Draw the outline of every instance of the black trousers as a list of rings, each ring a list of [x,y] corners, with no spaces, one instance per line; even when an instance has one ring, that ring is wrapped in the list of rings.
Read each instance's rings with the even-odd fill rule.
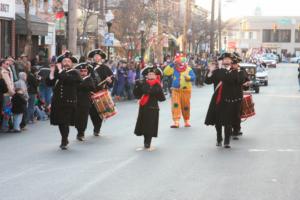
[[[232,125],[232,135],[234,136],[238,136],[240,132],[241,128],[241,120],[240,116],[241,110],[241,106],[242,102],[236,102],[233,109],[234,109],[234,117],[233,115],[234,119],[234,123]]]
[[[91,106],[91,107],[89,111],[90,117],[92,121],[94,128],[94,133],[100,133],[100,130],[102,125],[102,121],[103,121],[100,117],[95,107],[96,106]]]
[[[144,135],[144,144],[145,148],[150,148],[151,144],[152,138],[153,137]]]
[[[82,106],[78,108],[77,111],[75,123],[75,126],[78,132],[78,136],[84,136],[85,131],[87,127],[88,121],[88,119],[90,107],[82,107]]]
[[[230,126],[225,126],[224,134],[225,136],[224,140],[224,144],[230,144],[230,138],[232,131],[232,127]],[[215,126],[217,133],[217,142],[221,142],[223,141],[222,132],[222,125],[217,124],[216,126],[215,124]]]
[[[63,141],[61,141],[63,145],[67,145],[68,141],[69,129],[69,125],[64,124],[60,124],[59,127],[60,132],[62,140]]]

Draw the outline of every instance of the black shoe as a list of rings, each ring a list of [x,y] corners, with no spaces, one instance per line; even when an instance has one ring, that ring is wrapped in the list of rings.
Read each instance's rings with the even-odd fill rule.
[[[145,142],[144,147],[145,149],[149,149],[150,148],[150,144],[146,144]]]
[[[228,144],[224,144],[224,148],[230,148],[232,147]]]
[[[100,136],[100,133],[94,132],[94,136]]]
[[[243,132],[239,132],[238,135],[241,136],[243,135]]]
[[[62,143],[60,146],[61,150],[67,150],[67,146],[66,145],[62,145]]]
[[[77,140],[80,141],[84,141],[84,136],[77,136]]]
[[[238,136],[233,136],[232,139],[235,140],[239,140]]]
[[[216,145],[217,147],[221,147],[222,146],[222,142],[217,142]]]
[[[67,139],[66,141],[64,140],[63,139],[60,146],[61,150],[67,150],[67,145],[68,147],[69,142]]]

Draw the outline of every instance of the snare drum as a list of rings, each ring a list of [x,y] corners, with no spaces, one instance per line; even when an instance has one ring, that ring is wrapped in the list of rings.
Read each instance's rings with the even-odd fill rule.
[[[243,119],[251,117],[255,115],[254,103],[253,102],[252,95],[250,94],[244,94],[242,102],[241,114],[241,118]]]
[[[102,90],[92,95],[91,98],[93,102],[93,104],[96,108],[101,119],[107,119],[117,114],[117,111],[114,103],[110,95],[110,92],[107,90]]]

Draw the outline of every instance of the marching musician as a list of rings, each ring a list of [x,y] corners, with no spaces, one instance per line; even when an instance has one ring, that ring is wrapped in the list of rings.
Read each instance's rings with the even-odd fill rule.
[[[142,71],[142,75],[146,78],[142,81],[136,81],[136,83],[133,91],[134,95],[139,101],[139,111],[134,133],[138,136],[144,136],[144,148],[138,150],[146,149],[150,151],[152,150],[151,145],[152,137],[157,137],[158,133],[159,115],[159,110],[158,101],[165,101],[165,97],[160,83],[160,79],[157,77],[163,75],[162,71],[158,68],[152,66],[148,66]]]
[[[232,66],[231,70],[238,74],[238,79],[237,83],[233,86],[232,91],[233,89],[233,95],[237,101],[233,101],[232,106],[233,111],[233,115],[232,134],[233,140],[239,140],[238,136],[240,135],[241,131],[241,110],[243,95],[243,86],[247,85],[248,78],[246,73],[245,72],[240,70],[239,64],[242,60],[238,54],[234,52],[233,55],[233,59]]]
[[[68,144],[69,126],[74,126],[75,122],[75,116],[77,104],[77,89],[82,80],[78,71],[73,68],[73,63],[78,63],[77,59],[73,56],[71,52],[67,51],[65,53],[57,58],[57,64],[50,67],[50,72],[49,76],[46,80],[47,85],[53,87],[53,94],[51,102],[50,123],[59,127],[60,132],[61,136],[61,143],[60,147],[62,150],[66,150]]]
[[[102,90],[106,90],[113,87],[113,73],[110,68],[106,65],[104,63],[105,58],[106,60],[106,55],[103,50],[99,49],[94,49],[96,50],[93,50],[88,53],[88,57],[89,59],[93,59],[93,61],[91,64],[93,68],[91,75],[95,83],[95,91],[93,92],[98,92]],[[95,107],[96,106],[91,106],[90,111],[89,113],[94,127],[94,133],[95,137],[100,135],[100,131],[102,124],[102,120],[97,111]]]
[[[93,80],[91,76],[90,75],[92,70],[93,70],[91,65],[85,62],[86,63],[81,63],[76,66],[75,69],[79,70],[82,80],[83,80],[78,87],[77,100],[77,110],[76,115],[75,126],[78,132],[77,135],[77,140],[80,141],[84,141],[85,129],[86,131],[88,121],[89,111],[91,108],[92,104],[90,98],[91,94],[95,89],[95,85]]]
[[[234,55],[233,64],[233,68],[235,68],[239,70],[239,75],[244,78],[244,82],[242,86],[237,88],[239,95],[240,93],[243,98],[243,90],[247,90],[250,84],[250,80],[248,76],[248,73],[244,70],[240,70],[240,68],[239,64],[242,60],[239,55],[238,53],[234,52],[233,55]],[[243,134],[241,131],[241,117],[236,116],[236,121],[237,123],[233,125],[232,135],[234,140],[238,140],[239,138],[237,137]],[[236,106],[240,108],[241,111],[241,104],[243,102],[238,102]]]

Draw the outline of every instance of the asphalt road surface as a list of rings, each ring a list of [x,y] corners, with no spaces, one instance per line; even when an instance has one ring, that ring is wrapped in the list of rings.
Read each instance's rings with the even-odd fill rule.
[[[117,116],[103,124],[103,137],[92,137],[92,128],[90,123],[87,133],[86,141],[82,143],[76,141],[76,129],[71,130],[69,150],[65,151],[59,150],[60,137],[57,127],[50,126],[48,121],[30,125],[27,131],[18,134],[12,133],[0,134],[0,200],[137,200],[299,200],[300,178],[300,94],[297,79],[297,65],[281,64],[277,69],[270,69],[269,74],[270,78],[268,87],[261,87],[261,93],[254,96],[257,115],[242,124],[244,135],[239,141],[232,141],[232,149],[216,148],[215,128],[204,126],[204,120],[213,89],[209,86],[194,89],[192,99],[191,128],[182,128],[175,130],[169,128],[171,122],[170,99],[160,104],[161,109],[160,117],[159,138],[152,140],[156,150],[152,152],[134,150],[143,144],[143,138],[133,135],[138,106],[136,102],[122,102],[117,105],[119,112]]]

